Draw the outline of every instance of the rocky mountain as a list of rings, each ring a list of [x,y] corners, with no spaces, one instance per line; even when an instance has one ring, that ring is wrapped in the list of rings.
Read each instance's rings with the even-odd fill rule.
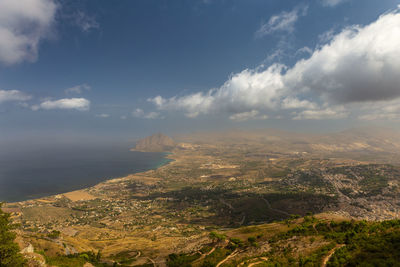
[[[173,139],[161,133],[158,133],[151,136],[141,139],[137,142],[135,148],[133,149],[139,151],[154,152],[160,152],[171,151],[175,146],[176,145]]]

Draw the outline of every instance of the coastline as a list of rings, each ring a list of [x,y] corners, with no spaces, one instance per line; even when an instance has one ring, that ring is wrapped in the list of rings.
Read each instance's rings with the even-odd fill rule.
[[[156,167],[151,169],[152,170],[156,170],[171,163],[172,162],[176,160],[173,158],[169,158],[170,155],[174,155],[173,154],[172,152],[160,152],[163,153],[165,155],[164,158],[163,162],[159,164],[158,163]],[[144,150],[143,152],[145,152]]]
[[[172,152],[156,152],[163,154],[163,158],[162,162],[157,164],[153,167],[145,171],[142,171],[130,173],[123,176],[112,177],[104,180],[93,185],[89,186],[85,186],[79,189],[64,192],[56,194],[52,194],[45,196],[38,197],[34,197],[29,199],[19,201],[5,202],[7,201],[2,202],[6,205],[21,204],[29,202],[36,202],[34,201],[42,202],[46,202],[46,199],[58,198],[64,195],[69,195],[78,193],[83,192],[87,192],[91,189],[106,183],[113,183],[119,181],[125,180],[134,175],[139,175],[154,171],[167,166],[176,161],[176,159],[172,157],[176,154]],[[141,153],[147,153],[150,151],[146,151],[132,150],[129,151],[143,152]],[[89,196],[90,199],[93,196]],[[155,152],[150,152],[153,153]]]

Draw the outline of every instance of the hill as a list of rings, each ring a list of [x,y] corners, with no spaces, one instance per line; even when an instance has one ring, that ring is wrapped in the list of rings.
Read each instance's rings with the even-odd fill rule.
[[[137,151],[150,152],[160,152],[171,151],[175,146],[175,142],[169,137],[161,133],[158,133],[151,136],[141,139],[137,142],[135,148],[133,149]]]

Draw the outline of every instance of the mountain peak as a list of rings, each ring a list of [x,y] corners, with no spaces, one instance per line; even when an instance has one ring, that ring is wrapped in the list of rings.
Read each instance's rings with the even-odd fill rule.
[[[161,152],[168,151],[172,150],[175,146],[175,143],[173,139],[161,133],[157,133],[139,140],[136,144],[135,149],[136,150],[140,151],[155,152]]]

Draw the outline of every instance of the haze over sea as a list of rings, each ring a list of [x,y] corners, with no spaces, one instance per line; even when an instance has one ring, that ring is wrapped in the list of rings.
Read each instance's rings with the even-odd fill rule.
[[[164,153],[149,153],[130,151],[132,143],[104,144],[100,143],[80,144],[53,144],[45,146],[42,144],[25,146],[21,144],[2,144],[0,154],[0,201],[12,202],[47,196],[71,191],[88,187],[109,179],[120,177],[133,173],[140,172],[156,168],[169,162]]]

